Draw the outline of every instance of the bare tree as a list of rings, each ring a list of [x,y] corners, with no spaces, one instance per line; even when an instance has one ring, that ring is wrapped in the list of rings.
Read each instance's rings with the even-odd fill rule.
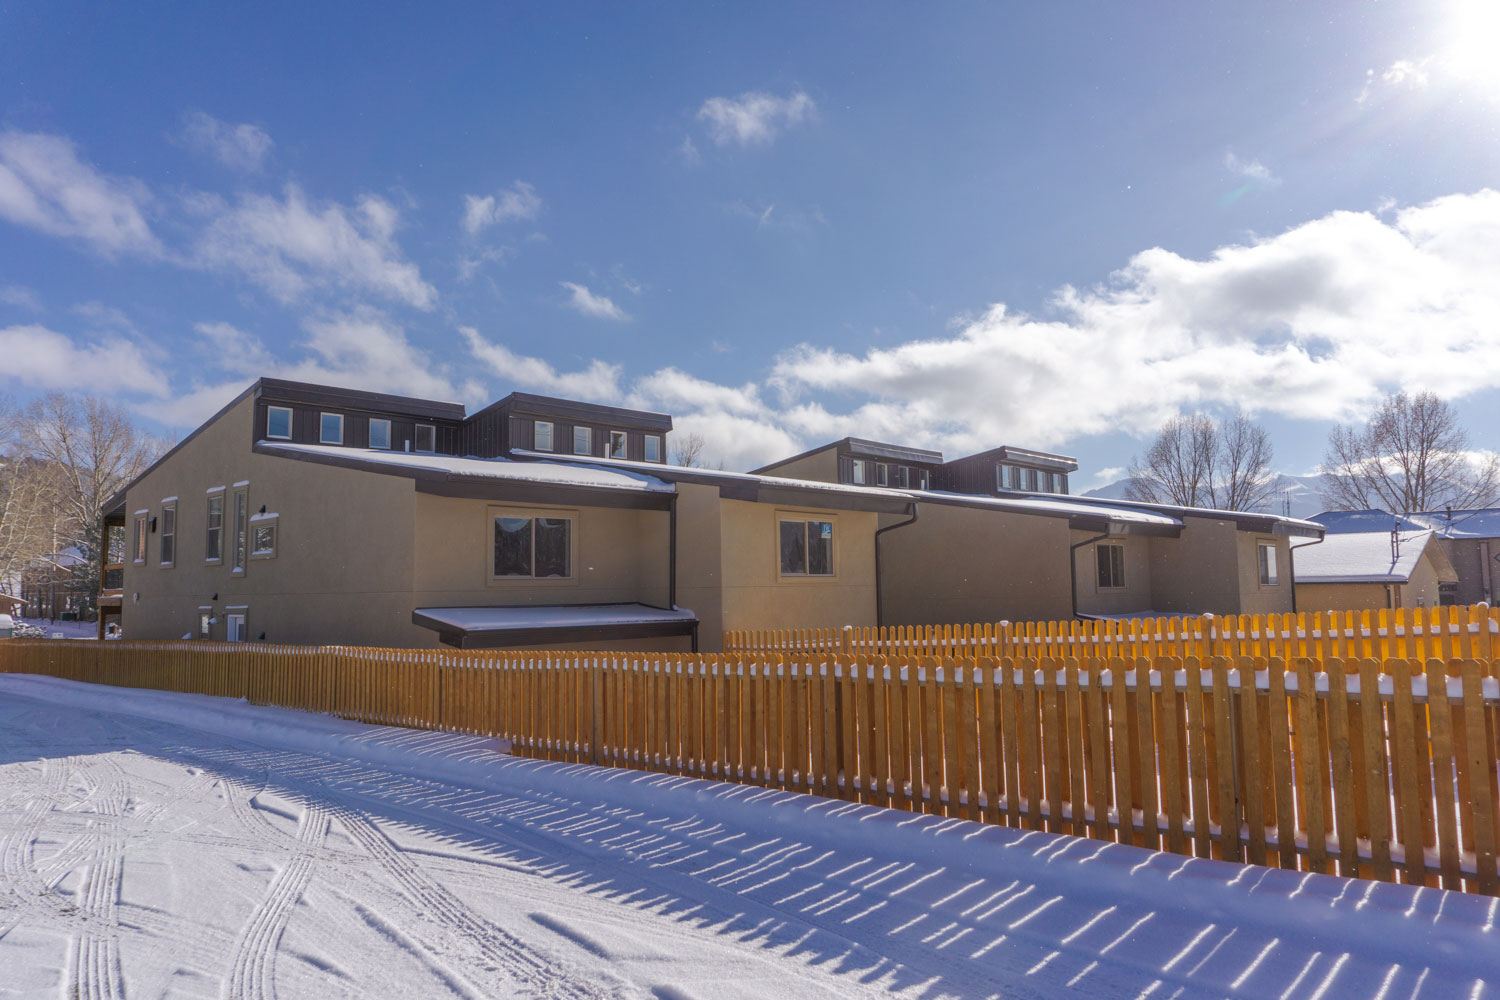
[[[104,502],[143,471],[164,450],[163,443],[138,431],[120,407],[93,397],[80,398],[54,392],[37,399],[21,413],[17,421],[17,449],[44,471],[54,515],[50,553],[72,545],[89,564],[89,581],[97,581],[101,563],[108,555],[100,550]]]
[[[0,398],[0,591],[17,592],[21,568],[49,554],[58,519],[54,477],[45,464],[27,453],[21,430],[21,412],[9,398]]]
[[[1270,468],[1273,452],[1268,433],[1241,413],[1218,425],[1205,413],[1174,417],[1162,427],[1143,458],[1132,458],[1125,497],[1138,501],[1242,511],[1259,509],[1268,502],[1276,480]]]
[[[699,433],[693,432],[685,435],[678,435],[674,437],[673,446],[673,457],[676,464],[683,467],[699,467],[706,443],[704,437]]]
[[[1410,396],[1403,392],[1387,396],[1362,429],[1347,425],[1336,426],[1330,433],[1322,480],[1323,501],[1332,509],[1382,509],[1397,513],[1438,509],[1442,507],[1469,508],[1494,506],[1500,499],[1500,457],[1492,453],[1476,463],[1469,455],[1467,434],[1450,405],[1429,391]]]

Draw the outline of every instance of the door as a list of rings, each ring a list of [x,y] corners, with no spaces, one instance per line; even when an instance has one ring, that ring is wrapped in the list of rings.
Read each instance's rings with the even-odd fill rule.
[[[231,613],[226,616],[227,622],[227,641],[245,642],[245,630],[246,616],[242,613]]]

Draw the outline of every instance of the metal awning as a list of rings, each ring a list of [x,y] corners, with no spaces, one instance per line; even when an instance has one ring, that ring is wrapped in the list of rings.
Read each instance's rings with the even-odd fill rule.
[[[638,603],[579,605],[544,605],[420,608],[413,611],[412,623],[438,632],[442,643],[464,649],[529,646],[657,637],[691,636],[696,651],[699,620],[691,610],[679,608],[666,609]]]

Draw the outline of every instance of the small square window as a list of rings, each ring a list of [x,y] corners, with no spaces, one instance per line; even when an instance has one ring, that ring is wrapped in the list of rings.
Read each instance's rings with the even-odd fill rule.
[[[415,430],[414,450],[418,452],[435,453],[435,425],[417,424]]]
[[[573,450],[575,454],[584,455],[592,455],[592,440],[591,427],[575,426],[573,433]]]
[[[292,436],[292,411],[290,407],[270,406],[267,411],[267,423],[266,438],[271,439],[289,440]]]
[[[382,418],[371,418],[369,422],[369,448],[387,450],[391,448],[391,420]]]
[[[554,426],[552,422],[546,421],[536,421],[534,427],[534,450],[550,452],[554,450]]]
[[[779,524],[779,552],[781,575],[786,576],[830,576],[834,575],[833,523],[826,521],[781,520]]]
[[[611,430],[609,434],[609,458],[625,460],[628,456],[627,450],[628,438],[626,432]]]
[[[519,578],[564,580],[572,577],[572,517],[534,517],[498,515],[493,518],[494,544],[492,577],[496,579]]]
[[[661,453],[662,440],[660,436],[654,435],[646,435],[644,439],[644,461],[658,463],[662,461]]]
[[[320,414],[320,443],[324,444],[341,445],[343,441],[343,428],[344,418],[342,414],[324,412]]]
[[[253,515],[250,520],[250,535],[251,557],[257,559],[267,559],[276,556],[278,514]]]

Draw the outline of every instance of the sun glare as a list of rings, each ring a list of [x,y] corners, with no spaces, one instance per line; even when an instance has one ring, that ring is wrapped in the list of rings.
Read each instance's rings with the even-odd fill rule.
[[[1454,75],[1480,88],[1486,97],[1500,101],[1500,0],[1452,0],[1449,8],[1445,33],[1449,39],[1442,57]]]

